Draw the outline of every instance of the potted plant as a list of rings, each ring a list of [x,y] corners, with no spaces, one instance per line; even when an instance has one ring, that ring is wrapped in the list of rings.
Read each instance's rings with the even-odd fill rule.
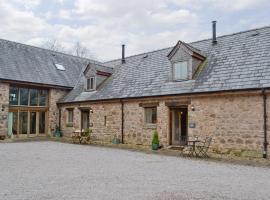
[[[113,140],[112,138],[112,143],[115,144],[120,144],[120,139],[116,137],[116,136],[115,134]]]
[[[53,135],[55,137],[62,137],[62,134],[59,126],[57,124],[54,132]]]
[[[159,145],[159,138],[157,130],[155,130],[153,134],[152,143],[152,150],[158,150],[160,146]]]

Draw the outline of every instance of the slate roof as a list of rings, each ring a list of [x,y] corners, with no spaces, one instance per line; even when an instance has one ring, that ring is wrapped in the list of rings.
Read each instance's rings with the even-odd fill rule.
[[[121,59],[111,61],[103,64],[114,68],[114,73],[102,86],[98,91],[92,92],[83,92],[83,77],[81,77],[76,86],[62,101],[63,102],[114,99],[135,97],[154,96],[206,92],[210,92],[270,87],[270,27],[265,27],[218,37],[217,38],[218,43],[212,46],[212,40],[210,39],[189,43],[193,47],[201,51],[207,58],[206,63],[201,72],[195,80],[191,80],[179,82],[169,82],[169,72],[171,65],[167,57],[168,53],[172,50],[172,47],[150,52],[128,57],[125,64],[121,64]]]
[[[0,39],[0,79],[20,81],[34,83],[66,87],[73,88],[76,84],[82,70],[82,69],[86,67],[89,62],[102,64],[99,62],[95,61],[70,55],[49,50],[18,43]],[[63,65],[67,69],[64,71],[57,70],[54,64],[59,64]]]

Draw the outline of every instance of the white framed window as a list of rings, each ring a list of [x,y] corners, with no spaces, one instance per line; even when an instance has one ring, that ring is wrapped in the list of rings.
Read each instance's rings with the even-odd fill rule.
[[[89,90],[94,90],[95,88],[96,83],[94,82],[96,81],[95,77],[89,77],[91,78],[87,78],[86,89]]]
[[[156,124],[157,120],[157,107],[146,107],[145,110],[145,124]]]
[[[173,64],[173,68],[174,80],[187,80],[188,78],[188,64],[185,60],[184,62],[177,62]]]

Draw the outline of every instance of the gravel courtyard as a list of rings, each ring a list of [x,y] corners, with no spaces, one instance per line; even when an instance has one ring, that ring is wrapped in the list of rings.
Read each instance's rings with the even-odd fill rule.
[[[52,199],[56,200],[65,199],[84,199],[99,200],[114,199],[118,200],[163,199],[173,200],[190,199],[231,199],[270,200],[270,169],[264,168],[243,166],[186,159],[181,158],[147,154],[125,150],[51,142],[27,142],[23,143],[0,143],[0,200],[11,200],[15,199],[22,200]]]

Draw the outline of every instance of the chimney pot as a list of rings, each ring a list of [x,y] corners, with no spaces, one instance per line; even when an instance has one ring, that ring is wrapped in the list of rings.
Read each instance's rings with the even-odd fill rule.
[[[212,35],[213,35],[212,39],[212,43],[215,44],[217,43],[216,32],[216,21],[212,21]]]
[[[125,44],[122,44],[122,64],[126,63],[125,62]]]

